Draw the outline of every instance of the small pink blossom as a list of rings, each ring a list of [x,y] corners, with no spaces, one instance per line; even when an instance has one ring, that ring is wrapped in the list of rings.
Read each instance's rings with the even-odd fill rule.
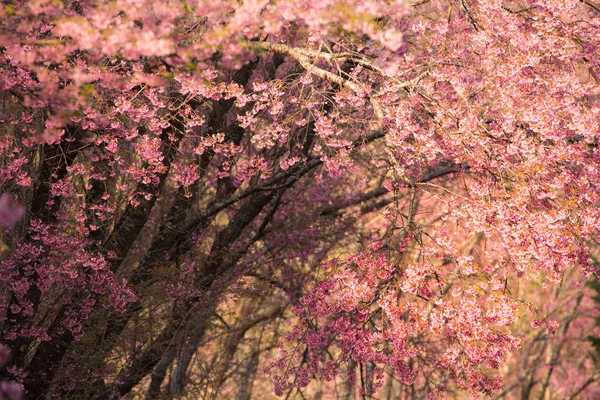
[[[23,397],[23,385],[20,383],[12,381],[2,381],[0,384],[0,400],[21,400]]]
[[[16,224],[20,220],[24,217],[25,213],[25,208],[11,195],[7,193],[3,193],[0,197],[0,222],[4,227],[9,228]]]

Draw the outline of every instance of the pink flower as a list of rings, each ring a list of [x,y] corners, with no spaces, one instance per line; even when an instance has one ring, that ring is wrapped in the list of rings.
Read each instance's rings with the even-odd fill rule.
[[[23,385],[17,382],[11,381],[2,381],[0,384],[0,400],[21,400],[23,397]]]
[[[556,321],[547,321],[546,324],[547,332],[549,336],[553,336],[556,334],[556,330],[559,328],[560,324]]]
[[[25,216],[25,209],[11,194],[3,193],[0,197],[0,223],[5,227],[10,228]]]

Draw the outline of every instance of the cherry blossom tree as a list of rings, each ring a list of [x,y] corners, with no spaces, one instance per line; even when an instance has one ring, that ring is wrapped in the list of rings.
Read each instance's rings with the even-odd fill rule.
[[[240,399],[264,376],[273,381],[275,394],[291,396],[319,384],[321,396],[342,381],[347,398],[387,389],[409,397],[440,396],[465,390],[471,396],[508,396],[516,386],[526,399],[531,393],[591,394],[599,375],[585,339],[579,348],[571,343],[592,328],[597,311],[584,281],[598,272],[591,258],[600,228],[599,82],[600,6],[591,0],[539,0],[323,1],[289,0],[97,1],[12,0],[0,5],[0,184],[0,222],[2,226],[0,339],[13,353],[1,378],[23,383],[26,398],[118,398],[142,391],[149,398],[180,395],[211,379],[210,397],[226,388],[228,366],[239,361]],[[508,371],[516,371],[515,357],[522,361],[518,380],[510,382]],[[560,392],[560,376],[572,384],[576,392]],[[219,356],[205,351],[208,342],[219,344]],[[245,334],[259,346],[253,350],[244,345]],[[262,347],[262,334],[272,342],[268,349]],[[553,372],[563,360],[567,371]],[[580,358],[565,355],[577,347]]]

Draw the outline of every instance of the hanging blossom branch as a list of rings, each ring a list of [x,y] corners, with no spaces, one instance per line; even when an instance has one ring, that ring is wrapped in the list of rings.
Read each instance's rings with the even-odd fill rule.
[[[375,98],[374,96],[366,94],[368,91],[359,84],[344,78],[331,72],[316,66],[311,60],[311,58],[320,58],[326,60],[349,60],[364,66],[385,76],[385,72],[362,57],[357,57],[349,53],[344,53],[338,54],[292,47],[281,43],[261,42],[252,42],[248,45],[259,50],[264,50],[278,53],[290,56],[299,63],[301,67],[311,74],[351,90],[357,94],[367,97],[369,102],[373,108],[373,111],[378,122],[383,121],[385,116],[383,108]],[[399,164],[389,146],[385,146],[385,151],[394,167],[395,173],[398,179],[407,185],[411,186],[415,184],[401,172],[403,169]],[[391,79],[395,84],[398,90],[406,90],[417,87],[418,83],[430,72],[426,70],[410,81],[401,81],[397,79]]]

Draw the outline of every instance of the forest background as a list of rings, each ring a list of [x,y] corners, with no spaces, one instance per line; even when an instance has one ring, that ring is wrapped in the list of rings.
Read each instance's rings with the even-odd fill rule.
[[[599,138],[600,5],[591,0],[361,0],[197,0],[181,1],[117,0],[106,1],[10,0],[0,3],[0,250],[0,397],[8,399],[225,398],[355,399],[438,398],[600,398],[598,257],[600,161]]]

